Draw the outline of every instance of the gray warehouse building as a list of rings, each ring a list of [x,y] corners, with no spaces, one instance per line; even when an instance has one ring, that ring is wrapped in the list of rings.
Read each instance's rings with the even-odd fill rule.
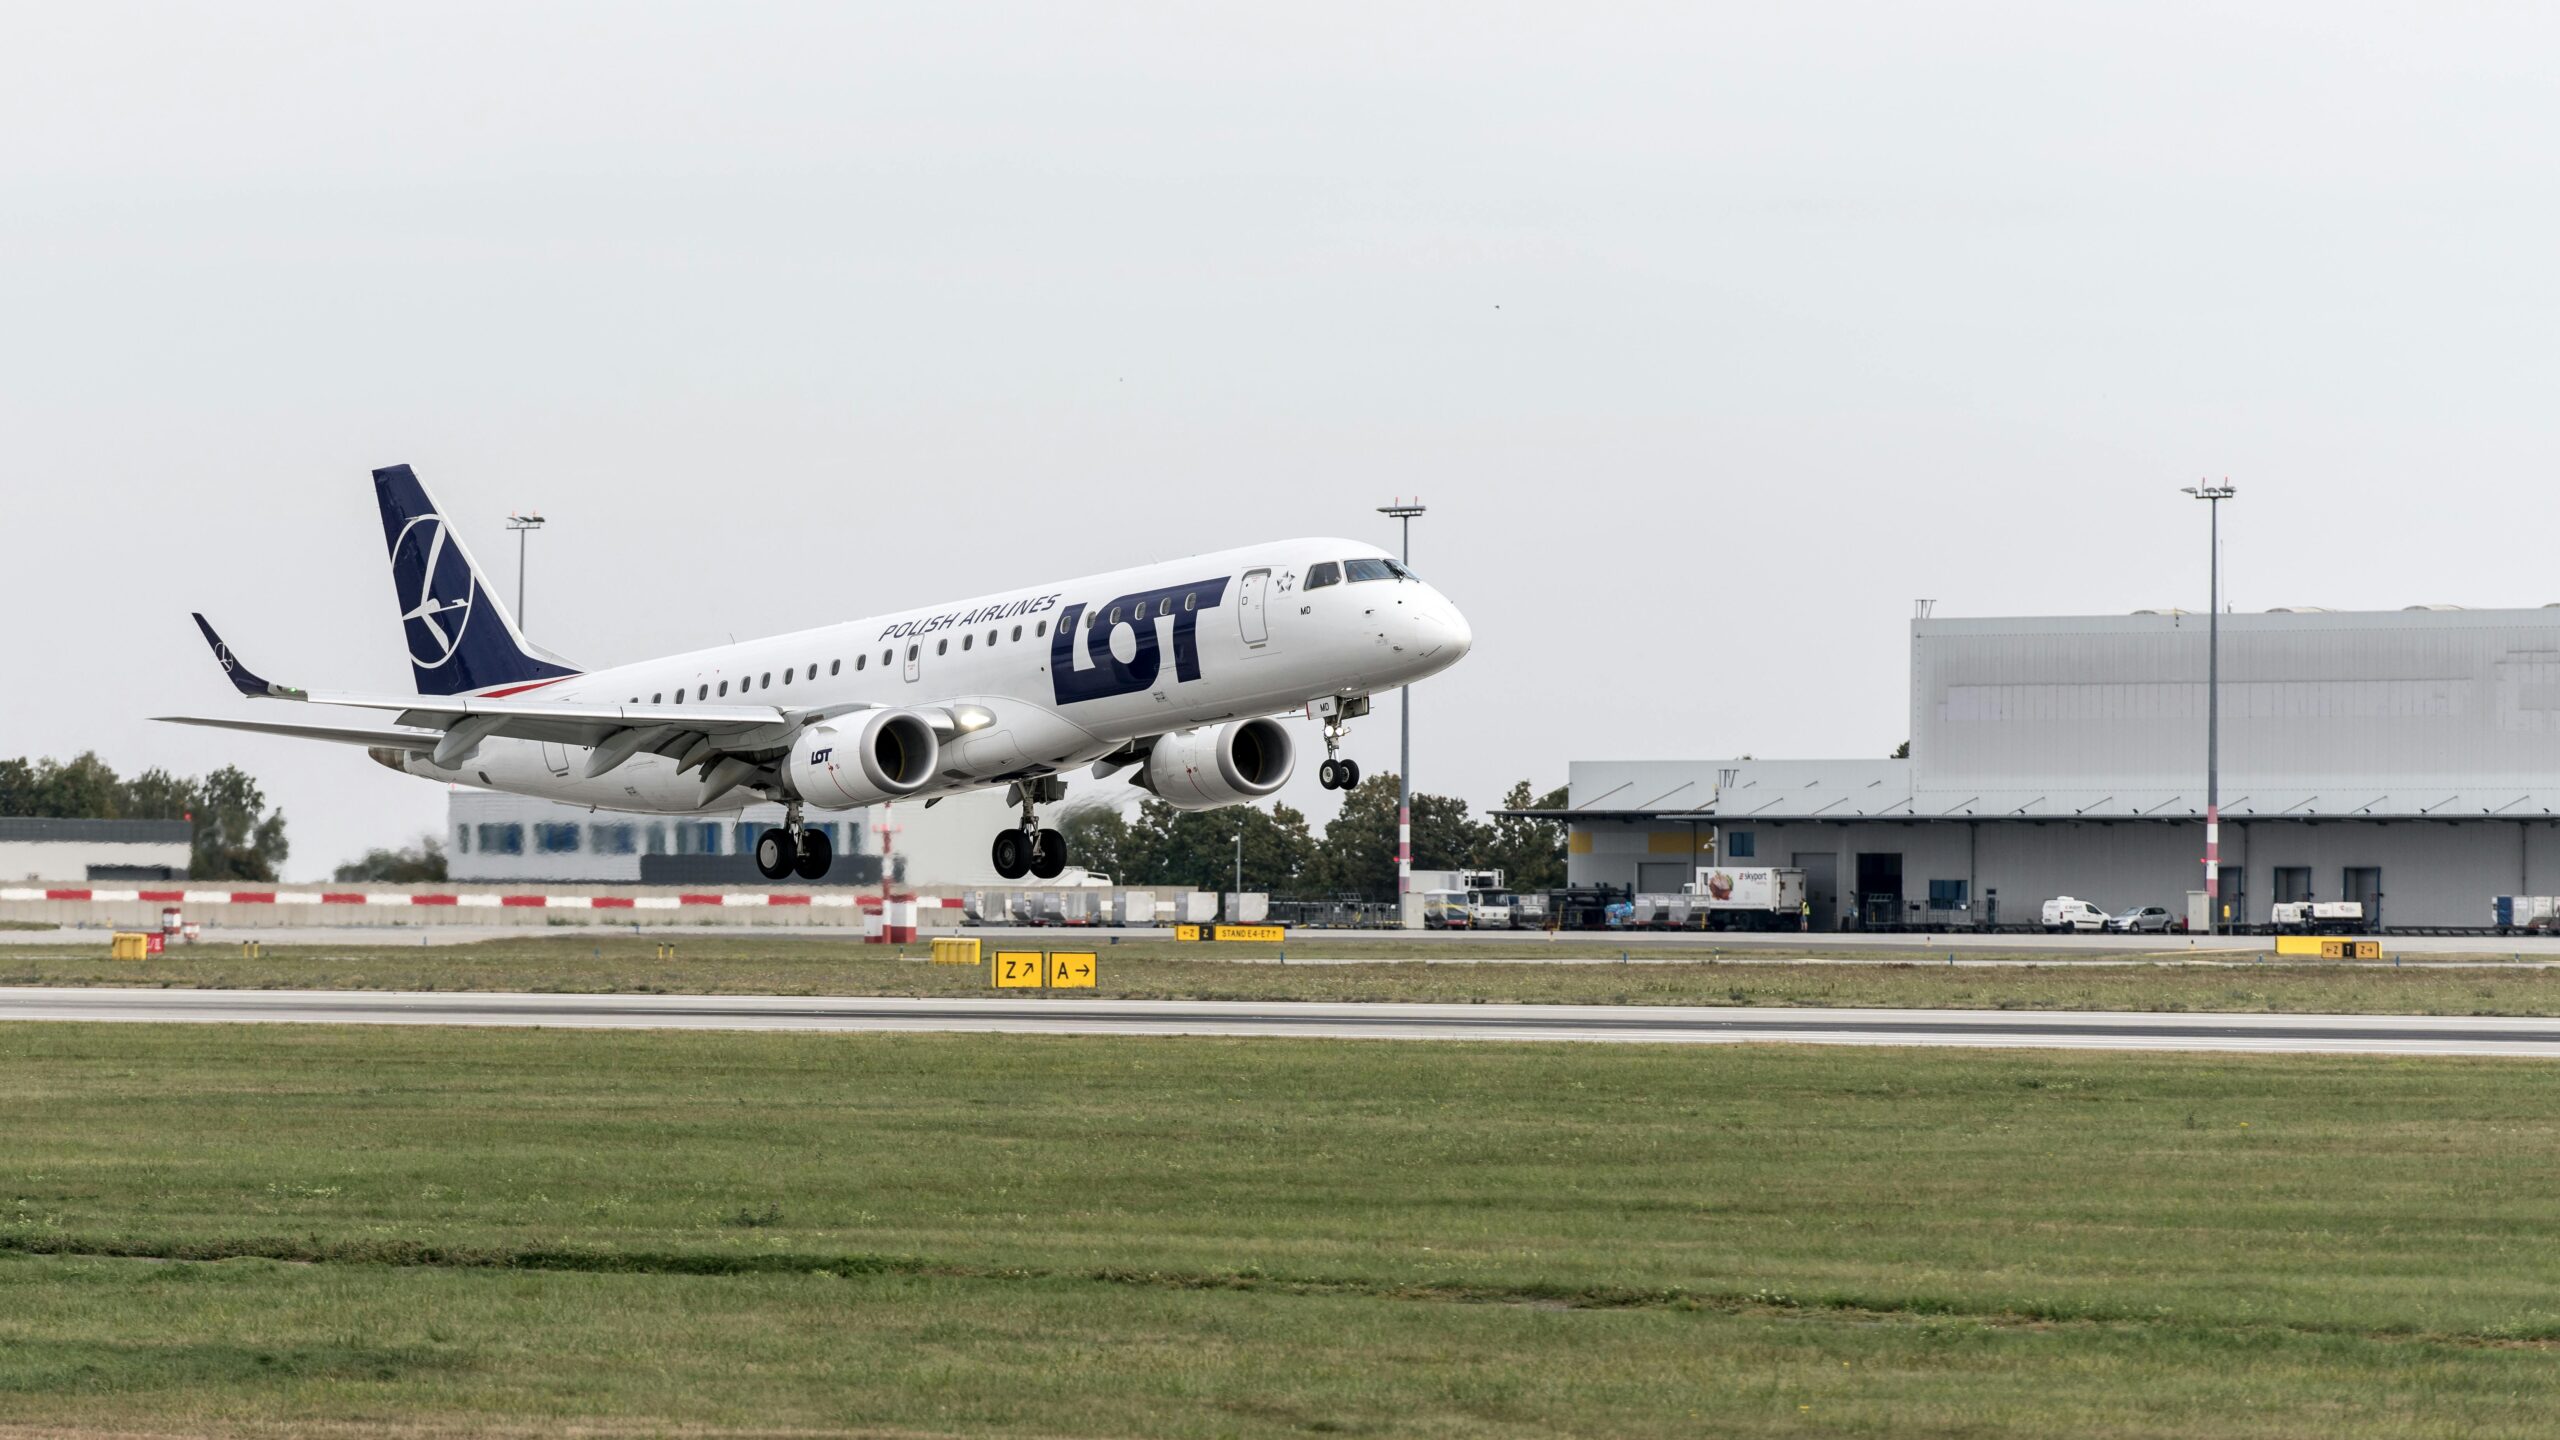
[[[1911,630],[1909,759],[1585,761],[1570,766],[1569,882],[1675,893],[1701,864],[1801,866],[1817,927],[2032,925],[2043,900],[2069,893],[2113,910],[2156,903],[2183,917],[2203,878],[2208,624],[2203,614],[2164,612],[2111,617],[1914,620]],[[2222,617],[2223,902],[2233,925],[2262,924],[2273,903],[2356,899],[2383,929],[2488,927],[2496,895],[2560,893],[2560,611],[2423,608],[2386,612],[2283,611]]]

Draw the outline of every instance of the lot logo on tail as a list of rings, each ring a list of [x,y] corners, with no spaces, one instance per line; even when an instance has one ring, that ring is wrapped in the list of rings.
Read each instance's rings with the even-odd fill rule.
[[[420,670],[434,670],[449,661],[461,644],[477,598],[477,580],[458,546],[449,545],[446,522],[440,515],[426,514],[410,518],[392,544],[395,570],[417,585],[415,603],[401,615],[413,664]]]
[[[1088,610],[1082,603],[1067,606],[1053,634],[1050,665],[1056,702],[1064,704],[1141,693],[1155,684],[1162,668],[1161,628],[1170,621],[1176,683],[1201,679],[1196,630],[1201,613],[1220,606],[1229,579],[1216,578],[1125,595]],[[1114,653],[1113,642],[1125,629],[1134,635],[1134,649],[1126,662]]]

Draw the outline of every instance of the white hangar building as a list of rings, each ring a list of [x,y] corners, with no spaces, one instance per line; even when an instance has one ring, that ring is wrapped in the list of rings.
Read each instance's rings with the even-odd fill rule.
[[[2206,773],[2207,622],[2204,614],[2149,612],[2117,617],[1914,620],[1911,630],[1909,759],[1585,761],[1570,766],[1570,883],[1672,893],[1703,863],[1794,865],[1805,870],[1815,926],[2034,924],[2042,900],[2069,893],[2113,910],[2155,903],[2183,916],[2202,883]],[[2358,899],[2386,930],[2490,926],[2495,895],[2560,893],[2560,611],[2425,607],[2389,612],[2282,611],[2222,617],[2223,901],[2235,925],[2262,923],[2272,903]]]

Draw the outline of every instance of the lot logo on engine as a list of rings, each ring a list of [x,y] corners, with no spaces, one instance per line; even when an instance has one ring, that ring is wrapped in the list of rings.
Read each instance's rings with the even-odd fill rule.
[[[1156,683],[1162,667],[1161,630],[1169,623],[1177,684],[1201,679],[1196,630],[1201,613],[1220,606],[1229,582],[1225,576],[1125,595],[1091,608],[1081,603],[1068,605],[1052,635],[1051,670],[1056,701],[1062,705],[1144,692]],[[1124,629],[1134,632],[1135,648],[1125,663],[1114,654],[1113,639]]]

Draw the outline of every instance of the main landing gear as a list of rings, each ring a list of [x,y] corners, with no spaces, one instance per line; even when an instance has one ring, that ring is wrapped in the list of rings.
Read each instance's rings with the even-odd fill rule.
[[[991,863],[1001,878],[1011,882],[1029,876],[1044,880],[1056,879],[1065,869],[1067,854],[1066,839],[1058,829],[1040,827],[1035,806],[1064,799],[1065,781],[1054,776],[1016,782],[1009,797],[1021,805],[1021,819],[1016,827],[999,833],[992,844]]]
[[[780,881],[795,874],[801,879],[814,882],[825,877],[832,865],[832,845],[825,831],[805,828],[800,802],[789,803],[784,826],[763,832],[755,847],[755,864],[766,880]]]

